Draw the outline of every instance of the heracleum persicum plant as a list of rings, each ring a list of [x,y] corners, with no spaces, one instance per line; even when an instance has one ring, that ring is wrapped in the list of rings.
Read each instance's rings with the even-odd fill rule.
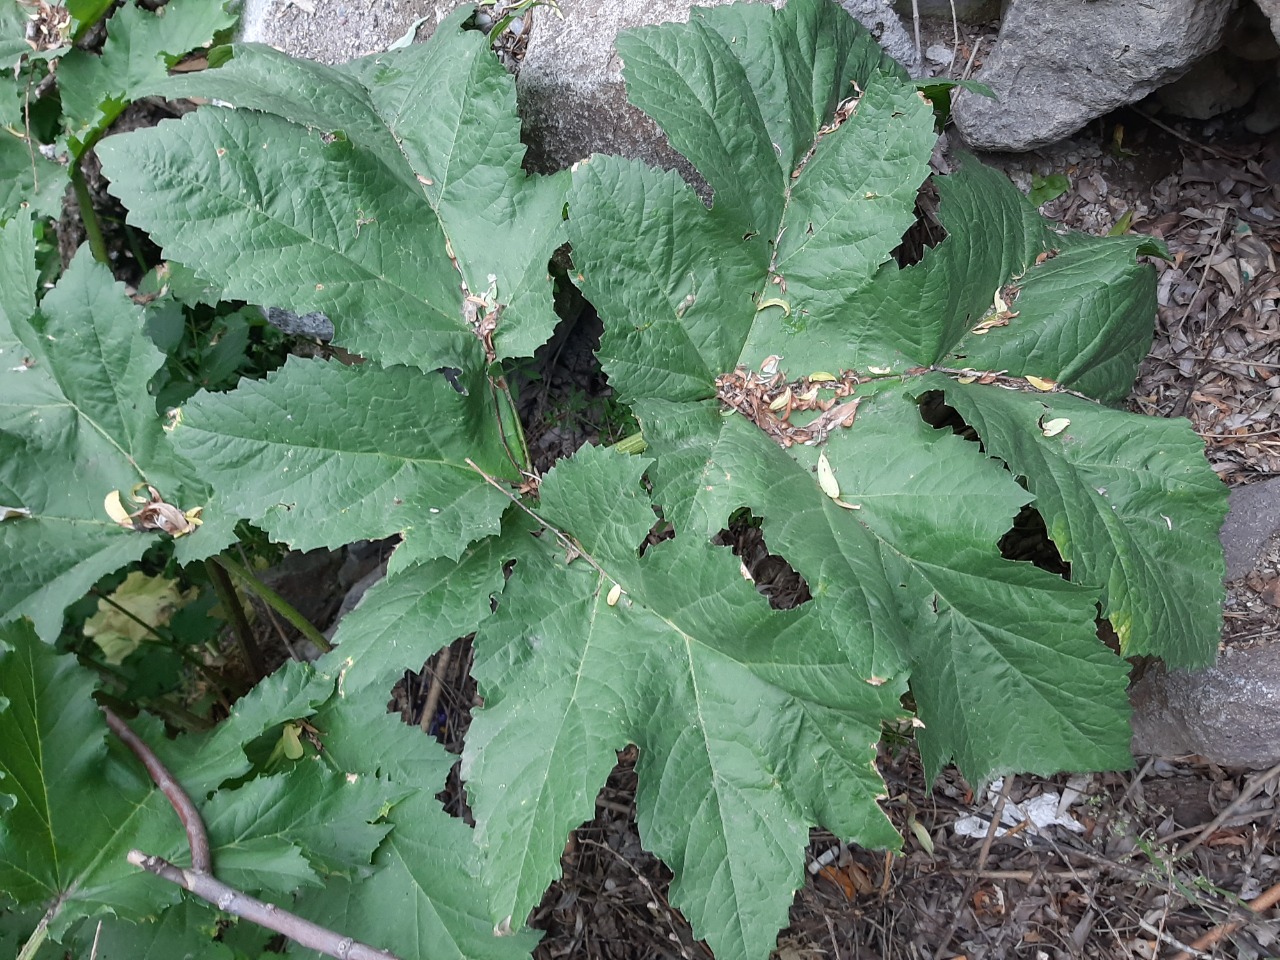
[[[107,924],[111,937],[207,939],[207,914],[121,860],[130,845],[180,858],[183,840],[157,793],[129,757],[107,748],[87,675],[48,648],[66,605],[163,534],[121,530],[102,513],[102,496],[144,481],[182,511],[201,506],[203,525],[178,544],[184,562],[223,550],[242,518],[299,550],[400,535],[388,574],[341,625],[336,652],[263,681],[213,733],[168,744],[155,726],[141,728],[205,810],[217,875],[406,956],[513,957],[533,944],[520,927],[555,877],[568,833],[587,818],[620,749],[636,744],[640,837],[675,873],[670,898],[722,960],[766,957],[799,884],[811,826],[873,848],[897,846],[873,760],[882,729],[914,712],[928,774],[953,761],[974,783],[999,774],[1127,767],[1126,655],[1154,655],[1180,667],[1208,662],[1218,639],[1224,492],[1187,423],[1135,416],[1120,407],[1150,339],[1155,304],[1149,240],[1059,233],[1005,179],[971,159],[932,180],[945,239],[904,268],[891,255],[910,227],[936,138],[933,105],[855,22],[827,0],[793,0],[782,10],[747,3],[693,12],[690,22],[631,30],[617,40],[631,101],[651,115],[711,188],[710,206],[676,174],[601,155],[550,178],[524,174],[513,83],[459,11],[427,42],[331,68],[240,44],[221,67],[167,80],[156,91],[218,103],[99,145],[104,171],[137,228],[232,299],[326,312],[358,365],[295,358],[264,380],[193,398],[164,425],[146,391],[161,358],[142,333],[145,312],[84,255],[39,299],[27,221],[4,227],[0,347],[33,362],[0,370],[0,501],[13,510],[0,526],[0,616],[8,620],[0,718],[0,883],[29,918],[51,911],[53,935],[75,943],[104,911],[155,925]],[[645,455],[586,447],[533,483],[499,362],[533,354],[555,325],[548,259],[568,239],[575,282],[603,317],[602,366],[643,427]],[[387,686],[444,644],[473,631],[479,695],[461,764],[476,829],[447,818],[433,799],[451,760],[435,743],[383,715]],[[807,585],[812,599],[791,610],[773,609],[715,537],[744,508]],[[306,718],[324,745],[284,773],[260,775],[242,747],[294,718]],[[1002,557],[998,544],[1024,505],[1037,510],[1071,578]],[[969,428],[964,435],[921,411],[942,403]],[[659,516],[675,535],[641,549]],[[1119,654],[1097,639],[1099,618],[1114,627]]]

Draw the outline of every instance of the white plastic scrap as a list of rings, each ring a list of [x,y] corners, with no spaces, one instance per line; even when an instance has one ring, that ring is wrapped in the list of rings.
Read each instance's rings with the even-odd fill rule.
[[[1079,794],[1079,787],[1069,783],[1067,790],[1068,798],[1065,803],[1057,790],[1046,791],[1035,797],[1020,803],[1006,802],[1001,817],[1001,826],[997,827],[996,836],[1002,836],[1007,832],[1006,827],[1013,827],[1026,820],[1031,821],[1023,832],[1037,836],[1044,828],[1056,825],[1076,833],[1084,833],[1085,827],[1067,813],[1068,806]],[[985,838],[990,826],[990,819],[977,816],[968,816],[957,821],[954,827],[956,835],[975,838]],[[999,778],[988,787],[988,799],[991,804],[997,803],[1004,781]]]

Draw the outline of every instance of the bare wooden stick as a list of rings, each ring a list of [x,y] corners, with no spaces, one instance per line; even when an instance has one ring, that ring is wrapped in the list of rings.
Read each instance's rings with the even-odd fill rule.
[[[140,738],[109,708],[101,707],[108,726],[143,764],[152,780],[170,802],[186,830],[192,857],[192,869],[181,868],[160,857],[132,849],[127,856],[128,862],[180,886],[225,912],[250,921],[289,938],[303,946],[339,960],[400,960],[394,953],[377,949],[313,923],[279,907],[258,900],[216,879],[211,872],[211,856],[206,830],[198,810],[188,795],[146,743]]]
[[[258,900],[216,879],[210,874],[180,868],[162,858],[134,849],[126,856],[129,862],[185,889],[223,911],[284,935],[302,946],[341,960],[399,960],[389,951],[379,950],[311,922],[278,907]]]
[[[444,673],[448,670],[451,657],[451,646],[446,646],[439,651],[434,668],[431,672],[430,684],[420,721],[420,727],[424,733],[429,733],[431,724],[434,719],[442,690]]]
[[[100,707],[109,728],[124,743],[143,765],[154,784],[162,791],[173,807],[185,829],[191,854],[193,871],[208,874],[212,868],[209,840],[199,812],[189,797],[146,743],[139,738],[109,707]]]
[[[1204,955],[1200,951],[1213,948],[1218,942],[1243,926],[1246,920],[1239,918],[1213,928],[1187,946],[1184,950],[1174,957],[1174,960],[1190,960],[1191,957]],[[1280,900],[1280,884],[1276,884],[1247,904],[1248,908],[1256,914],[1271,908]]]
[[[1006,775],[1004,779],[994,809],[992,818],[980,849],[975,869],[968,876],[959,904],[951,921],[934,954],[934,960],[938,960],[948,952],[948,946],[960,923],[965,906],[969,903],[971,897],[984,870],[994,840],[1001,828],[1001,822],[1012,784],[1013,777]]]

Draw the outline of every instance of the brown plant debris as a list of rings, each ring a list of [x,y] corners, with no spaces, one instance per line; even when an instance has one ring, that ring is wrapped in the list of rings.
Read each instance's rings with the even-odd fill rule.
[[[772,356],[765,360],[759,373],[742,366],[716,378],[717,396],[726,406],[748,418],[784,449],[795,444],[815,445],[822,443],[834,429],[852,427],[861,398],[852,395],[861,381],[856,371],[846,370],[838,374],[816,372],[788,382],[779,367],[782,357]],[[800,426],[789,421],[794,413],[819,412],[817,417]]]

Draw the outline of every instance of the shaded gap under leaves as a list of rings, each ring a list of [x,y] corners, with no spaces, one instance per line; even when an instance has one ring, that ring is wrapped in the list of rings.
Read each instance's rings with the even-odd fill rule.
[[[744,573],[754,584],[758,592],[767,598],[774,609],[792,609],[812,599],[811,591],[806,581],[784,558],[769,551],[761,529],[762,520],[743,507],[732,515],[726,528],[718,532],[712,539],[712,544],[729,548],[740,559]]]
[[[920,262],[927,250],[938,245],[946,238],[947,234],[938,217],[939,195],[931,177],[922,184],[917,193],[914,209],[915,220],[904,233],[897,247],[890,253],[899,268],[905,268]]]

